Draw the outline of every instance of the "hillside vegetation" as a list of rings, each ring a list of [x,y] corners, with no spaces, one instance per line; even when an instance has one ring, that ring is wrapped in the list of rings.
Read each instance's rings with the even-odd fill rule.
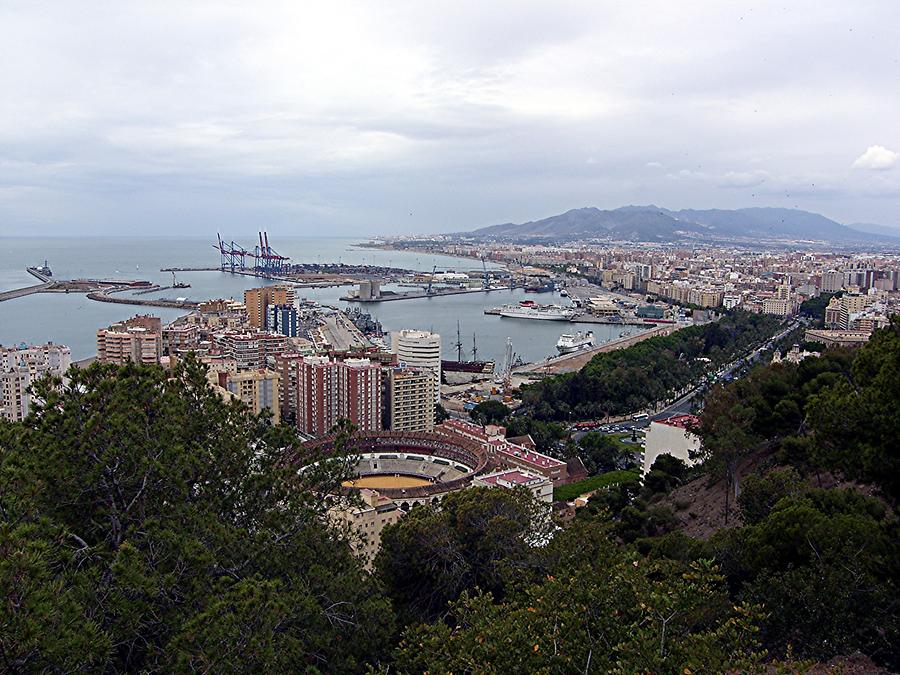
[[[744,380],[712,390],[699,427],[705,444],[702,467],[691,469],[663,454],[642,485],[627,480],[595,494],[567,529],[559,529],[525,491],[471,489],[449,494],[440,505],[420,507],[387,529],[371,574],[351,555],[349,545],[324,517],[325,494],[349,474],[352,457],[295,456],[296,435],[215,396],[200,365],[189,358],[172,373],[148,366],[96,366],[73,373],[73,388],[45,381],[37,392],[43,400],[24,422],[0,424],[0,670],[6,672],[127,671],[656,673],[790,671],[862,651],[853,664],[900,669],[898,484],[900,380],[900,321],[855,352],[831,352],[819,359],[760,367]],[[724,485],[722,509],[738,515],[704,541],[684,535],[672,509],[690,512],[691,504],[671,504],[669,494],[699,474],[709,485]],[[848,488],[828,488],[819,480],[825,471],[846,476]],[[619,460],[597,444],[594,471]],[[297,474],[297,464],[318,461],[317,469]]]
[[[589,419],[631,413],[671,396],[674,392],[699,379],[712,368],[717,368],[743,355],[752,347],[776,333],[782,322],[776,317],[737,311],[714,322],[686,327],[666,336],[655,336],[624,349],[597,354],[578,372],[554,376],[523,388],[523,399],[528,411],[541,420]]]

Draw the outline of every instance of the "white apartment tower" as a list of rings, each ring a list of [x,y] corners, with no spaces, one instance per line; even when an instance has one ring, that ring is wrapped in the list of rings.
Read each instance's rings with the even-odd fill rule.
[[[439,334],[420,330],[402,330],[392,334],[392,350],[398,357],[399,365],[417,368],[426,368],[431,371],[434,383],[434,400],[436,405],[440,403],[441,361],[441,339]]]
[[[67,346],[48,343],[43,345],[6,348],[0,347],[0,417],[15,421],[23,419],[29,412],[33,397],[28,391],[28,387],[37,380],[46,375],[61,377],[65,386],[68,382],[65,374],[71,364],[71,353]]]

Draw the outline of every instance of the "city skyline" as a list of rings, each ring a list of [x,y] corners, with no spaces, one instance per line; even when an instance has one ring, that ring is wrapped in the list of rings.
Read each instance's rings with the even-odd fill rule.
[[[349,236],[457,231],[506,222],[522,222],[577,207],[656,203],[672,208],[792,207],[814,211],[849,225],[858,221],[900,226],[900,144],[892,114],[899,100],[894,83],[898,57],[891,30],[900,17],[896,4],[872,1],[855,5],[803,3],[721,7],[717,4],[602,6],[597,3],[396,4],[383,8],[348,2],[316,7],[269,3],[253,10],[202,2],[189,5],[18,4],[0,8],[0,34],[13,58],[0,77],[7,95],[0,112],[0,234],[97,235],[148,229],[161,234],[194,234],[263,223],[274,236],[308,236],[323,232]]]

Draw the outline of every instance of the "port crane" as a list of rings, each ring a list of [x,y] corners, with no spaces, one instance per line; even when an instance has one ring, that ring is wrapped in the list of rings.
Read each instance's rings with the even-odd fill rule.
[[[433,283],[436,272],[436,265],[435,265],[431,274],[428,284],[426,288],[426,294],[429,295],[433,294],[435,292],[433,288]]]
[[[483,267],[483,276],[482,287],[484,291],[490,290],[490,281],[488,273],[484,256],[482,256],[481,259]]]
[[[259,230],[258,234],[259,244],[251,251],[237,244],[233,240],[229,243],[222,240],[221,235],[217,233],[217,243],[212,246],[220,251],[220,270],[234,272],[247,270],[252,263],[252,270],[259,273],[270,274],[283,273],[289,265],[289,257],[278,254],[269,244],[267,232]]]

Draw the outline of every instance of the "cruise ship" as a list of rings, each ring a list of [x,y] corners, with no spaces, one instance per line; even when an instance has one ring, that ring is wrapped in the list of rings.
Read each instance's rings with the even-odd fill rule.
[[[562,334],[557,342],[556,347],[560,354],[567,354],[594,346],[594,335],[592,331],[582,332],[580,331],[574,334]]]
[[[576,315],[576,311],[572,308],[555,305],[543,305],[537,304],[531,301],[523,301],[516,304],[508,304],[499,308],[497,312],[501,317],[528,319],[567,321],[572,319]]]

